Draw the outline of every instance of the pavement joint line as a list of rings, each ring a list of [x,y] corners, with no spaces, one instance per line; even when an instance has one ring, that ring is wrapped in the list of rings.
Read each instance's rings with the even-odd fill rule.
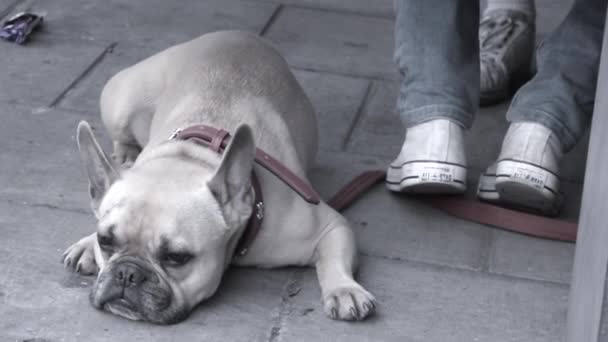
[[[0,12],[0,20],[2,21],[18,7],[23,0],[16,0],[9,4],[7,8],[6,8]]]
[[[47,203],[33,203],[11,200],[13,199],[0,199],[0,201],[10,204],[17,205],[22,207],[33,208],[43,208],[65,212],[76,213],[90,215],[91,213],[90,211],[80,208],[62,207],[58,205]]]
[[[346,150],[348,146],[353,134],[357,128],[360,124],[363,117],[367,111],[370,100],[376,92],[375,82],[369,80],[363,96],[359,105],[357,108],[355,115],[350,126],[347,131],[344,139],[341,145],[340,151]]]
[[[353,10],[349,10],[337,8],[331,8],[315,6],[308,6],[300,4],[291,4],[288,6],[299,9],[303,9],[319,11],[338,14],[363,17],[371,18],[382,19],[394,22],[395,20],[394,15],[388,15],[380,13],[379,12],[375,13]]]
[[[286,3],[279,0],[279,3],[291,8],[311,10],[325,12],[348,15],[351,15],[364,17],[385,19],[393,21],[396,20],[392,10],[390,14],[385,14],[381,12],[370,12],[354,10],[351,10],[343,8],[337,8],[309,5],[293,3]],[[254,0],[252,1],[267,3],[277,3],[277,1],[259,0]]]
[[[284,8],[284,4],[278,3],[275,7],[272,13],[262,28],[259,32],[259,36],[264,36],[270,28],[275,22]]]
[[[99,65],[107,54],[112,52],[115,47],[118,43],[116,42],[112,42],[86,67],[84,71],[79,74],[54,100],[50,103],[49,108],[53,108],[57,107],[70,91],[76,87],[87,75],[91,73],[96,66]]]
[[[418,268],[424,268],[439,271],[445,271],[458,272],[473,275],[480,277],[489,277],[512,282],[526,282],[563,287],[570,287],[570,284],[558,281],[531,277],[519,276],[505,273],[483,272],[478,269],[463,267],[440,263],[435,263],[428,261],[410,259],[401,257],[377,255],[359,251],[359,254],[366,257],[391,261],[408,265]]]
[[[288,277],[283,287],[281,294],[281,301],[278,307],[278,315],[273,319],[273,323],[271,327],[269,336],[267,342],[276,342],[280,341],[280,336],[285,322],[285,318],[289,316],[293,311],[291,298],[296,297],[301,290],[301,284],[302,276],[306,270],[304,267],[293,271]]]
[[[289,63],[289,65],[292,69],[296,70],[326,74],[356,79],[360,79],[378,81],[397,83],[399,79],[393,79],[385,76],[361,74],[345,72],[335,70],[313,67],[315,66],[301,66]]]
[[[487,233],[483,234],[481,250],[480,265],[480,271],[484,273],[490,273],[490,266],[494,256],[495,246],[494,247],[495,235],[493,229],[487,229]]]

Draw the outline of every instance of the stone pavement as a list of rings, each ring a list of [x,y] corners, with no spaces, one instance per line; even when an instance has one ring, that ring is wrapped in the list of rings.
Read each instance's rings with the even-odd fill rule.
[[[403,131],[394,110],[398,76],[392,61],[392,1],[388,0],[208,0],[202,1],[132,0],[32,0],[0,0],[0,17],[25,7],[46,12],[45,28],[24,47],[0,43],[0,207],[0,341],[482,341],[560,341],[564,337],[568,293],[574,245],[525,237],[452,218],[407,197],[392,195],[379,186],[345,213],[354,224],[361,252],[360,281],[376,295],[380,304],[378,314],[368,321],[353,323],[332,321],[323,316],[318,285],[313,270],[294,268],[276,270],[230,269],[218,293],[181,324],[160,326],[124,320],[91,308],[87,298],[92,279],[68,273],[58,261],[65,247],[94,230],[94,219],[88,208],[85,176],[77,154],[75,136],[77,121],[87,118],[99,131],[98,99],[102,85],[113,73],[159,50],[207,32],[223,29],[242,29],[260,33],[274,43],[289,62],[318,111],[321,134],[319,161],[311,176],[315,185],[326,198],[360,170],[384,167],[402,143]],[[473,189],[479,173],[497,154],[507,125],[504,119],[507,103],[482,109],[467,141],[471,168],[470,184]],[[584,141],[564,160],[568,201],[563,217],[574,221],[578,215],[586,147]],[[539,40],[556,26],[567,11],[570,0],[538,0]]]

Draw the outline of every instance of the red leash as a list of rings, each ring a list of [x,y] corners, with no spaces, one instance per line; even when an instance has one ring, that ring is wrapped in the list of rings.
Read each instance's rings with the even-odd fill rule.
[[[425,203],[458,218],[511,231],[541,238],[571,242],[576,241],[577,224],[575,223],[546,217],[513,210],[477,201],[473,201],[454,196],[423,196],[418,198]],[[327,203],[333,208],[341,211],[353,204],[364,192],[385,179],[385,172],[376,170],[362,173],[338,191]]]

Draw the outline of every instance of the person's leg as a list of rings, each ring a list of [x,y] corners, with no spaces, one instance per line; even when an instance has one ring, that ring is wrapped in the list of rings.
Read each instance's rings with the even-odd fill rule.
[[[399,155],[388,168],[387,185],[393,191],[430,192],[464,192],[466,178],[466,160],[464,152],[463,131],[471,126],[478,107],[479,97],[479,54],[478,37],[479,1],[461,0],[431,0],[417,1],[395,0],[396,17],[395,32],[395,60],[403,77],[397,102],[397,109],[407,130],[405,142]]]
[[[593,107],[606,10],[607,0],[577,0],[562,23],[537,49],[538,70],[535,76],[517,92],[507,113],[507,118],[511,124],[503,142],[502,149],[495,166],[496,171],[495,188],[500,200],[549,213],[554,213],[559,200],[559,163],[563,154],[571,149],[581,137],[589,122]]]
[[[522,83],[531,75],[531,69],[534,50],[535,32],[535,7],[534,0],[488,0],[487,6],[484,10],[479,28],[480,62],[480,101],[481,105],[496,103],[507,99],[511,92],[511,88]]]
[[[564,152],[569,151],[582,136],[592,114],[606,12],[607,0],[577,0],[560,26],[541,43],[537,50],[537,58],[538,70],[535,76],[517,92],[508,111],[507,118],[509,122],[521,122],[526,121],[539,123],[551,129],[563,145]]]

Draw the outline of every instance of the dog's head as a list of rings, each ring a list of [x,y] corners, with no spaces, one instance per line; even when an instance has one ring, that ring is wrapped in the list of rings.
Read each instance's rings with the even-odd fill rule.
[[[82,121],[78,127],[78,146],[88,174],[92,207],[98,220],[96,253],[100,270],[90,296],[91,302],[95,307],[128,318],[160,323],[173,323],[184,319],[195,306],[216,291],[223,273],[230,261],[243,228],[252,212],[253,194],[250,182],[255,150],[252,133],[248,126],[239,126],[223,156],[186,142],[167,142],[145,157],[145,150],[131,168],[120,172],[114,167],[97,142],[88,124]],[[197,149],[197,159],[184,152],[189,149]]]

